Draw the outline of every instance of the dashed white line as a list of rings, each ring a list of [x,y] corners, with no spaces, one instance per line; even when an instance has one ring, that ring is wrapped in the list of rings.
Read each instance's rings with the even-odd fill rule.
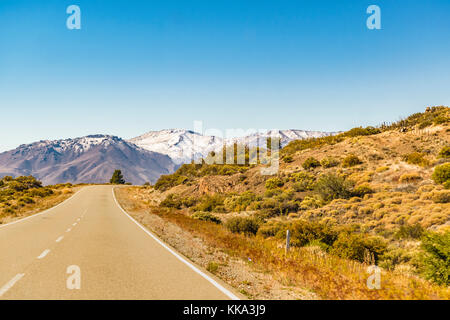
[[[23,274],[18,274],[13,278],[6,284],[1,288],[0,289],[0,297],[4,295],[7,291],[13,287],[15,283],[19,281],[25,274],[21,273]]]
[[[51,250],[47,249],[43,251],[37,258],[37,259],[41,259],[45,257],[50,251]]]
[[[74,226],[78,225],[77,224],[76,221],[73,225]]]
[[[71,228],[68,228],[66,231],[66,232],[70,232],[71,230]]]
[[[55,242],[60,242],[64,237],[65,236],[61,236],[55,240],[57,241]]]

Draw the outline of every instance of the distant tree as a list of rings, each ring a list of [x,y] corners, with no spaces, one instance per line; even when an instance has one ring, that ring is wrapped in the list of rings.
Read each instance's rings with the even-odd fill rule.
[[[111,184],[125,184],[125,181],[122,174],[121,170],[115,170],[110,181]]]

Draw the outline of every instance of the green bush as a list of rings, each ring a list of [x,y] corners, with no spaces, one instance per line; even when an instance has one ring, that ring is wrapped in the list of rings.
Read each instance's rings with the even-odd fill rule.
[[[239,195],[234,195],[225,199],[224,201],[224,205],[228,212],[238,212],[247,210],[247,209],[250,205],[256,201],[261,200],[259,199],[261,198],[251,191],[247,191]]]
[[[345,131],[345,136],[351,137],[364,136],[372,135],[376,134],[381,133],[381,130],[377,128],[370,126],[369,126],[365,128],[359,127],[354,128],[346,132]]]
[[[313,169],[321,166],[320,162],[316,159],[312,157],[309,157],[304,161],[302,165],[305,170]]]
[[[406,224],[401,226],[400,226],[399,230],[395,233],[394,237],[398,239],[417,239],[421,238],[425,230],[424,229],[420,224],[414,224],[412,225]]]
[[[25,204],[31,204],[36,202],[31,198],[26,196],[24,196],[20,198],[19,197],[18,201]]]
[[[354,188],[352,192],[353,196],[360,197],[364,197],[364,195],[374,193],[374,191],[370,186],[366,184],[362,184]]]
[[[45,187],[41,188],[31,189],[27,191],[28,194],[33,197],[46,197],[51,195],[54,193],[53,190],[47,187]]]
[[[236,233],[252,234],[254,235],[257,233],[261,223],[258,219],[254,218],[246,217],[236,217],[229,219],[226,224],[226,226],[231,232]]]
[[[284,183],[281,179],[277,178],[271,178],[267,180],[265,184],[265,188],[269,190],[271,189],[275,189],[283,186],[284,184]]]
[[[425,159],[423,154],[418,152],[414,152],[414,153],[407,154],[403,156],[403,161],[407,162],[407,163],[424,167],[429,165],[429,161],[426,159]]]
[[[336,231],[328,225],[316,222],[305,220],[297,220],[288,227],[291,232],[291,244],[294,246],[304,246],[314,241],[319,241],[327,246],[331,246],[336,240],[338,235]]]
[[[427,233],[422,239],[421,247],[423,251],[420,261],[420,269],[426,278],[440,285],[446,286],[450,285],[450,232],[448,231],[442,234],[438,233]]]
[[[299,192],[311,190],[314,188],[315,181],[315,177],[312,173],[306,172],[297,172],[299,173],[294,173],[290,175],[290,180],[294,182],[293,187],[293,189],[297,192]]]
[[[318,193],[323,200],[328,201],[339,198],[346,199],[351,198],[352,194],[353,183],[340,176],[333,174],[325,174],[321,175],[316,184],[314,189],[316,193]]]
[[[320,162],[321,166],[325,168],[329,168],[333,167],[338,166],[340,162],[336,159],[331,157],[329,157],[322,159]]]
[[[194,208],[194,211],[205,211],[210,212],[214,211],[219,212],[225,212],[224,201],[224,197],[218,194],[213,194],[215,195],[206,195],[201,198],[198,203]]]
[[[271,221],[259,227],[257,234],[260,235],[265,238],[272,237],[283,238],[285,235],[287,229],[287,225],[285,223],[279,222],[275,222]]]
[[[432,173],[432,178],[436,183],[441,184],[448,182],[450,179],[450,163],[446,163],[435,167],[433,174]]]
[[[438,155],[439,158],[450,158],[450,146],[444,146],[440,151]]]
[[[367,257],[373,257],[375,263],[377,262],[379,257],[385,253],[387,245],[383,239],[379,237],[373,236],[368,236],[367,234],[349,233],[343,232],[339,234],[337,240],[333,244],[331,251],[332,253],[341,257],[356,260],[362,262],[371,262]]]
[[[208,212],[195,212],[191,217],[194,219],[205,221],[214,222],[212,223],[220,224],[222,223],[220,219],[217,217]]]
[[[352,167],[360,164],[363,162],[355,155],[352,154],[345,157],[342,162],[342,166],[345,167]]]
[[[182,205],[181,200],[174,194],[169,194],[162,202],[161,200],[160,206],[163,207],[171,208],[180,209]]]
[[[385,253],[379,257],[380,263],[379,261],[379,266],[383,268],[388,270],[393,271],[397,265],[406,263],[410,261],[411,257],[410,253],[406,250],[402,248],[391,248],[385,251]]]
[[[450,190],[441,190],[443,191],[439,191],[433,194],[432,199],[433,202],[438,203],[450,203]]]

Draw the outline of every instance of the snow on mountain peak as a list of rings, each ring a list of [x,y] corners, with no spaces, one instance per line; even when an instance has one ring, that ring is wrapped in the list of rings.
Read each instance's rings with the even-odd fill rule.
[[[215,136],[206,136],[199,133],[183,129],[167,129],[158,131],[151,131],[137,137],[133,138],[128,141],[144,149],[168,155],[176,164],[187,163],[194,159],[204,157],[212,151],[220,149],[225,144],[229,145],[236,142],[251,146],[264,145],[267,137],[274,136],[280,137],[282,146],[287,145],[290,141],[315,137],[321,137],[336,134],[326,132],[298,130],[272,130],[265,132],[258,132],[245,136],[225,139]]]

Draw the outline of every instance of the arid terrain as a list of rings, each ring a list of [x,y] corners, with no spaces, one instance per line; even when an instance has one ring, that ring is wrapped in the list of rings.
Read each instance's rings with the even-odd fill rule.
[[[280,170],[273,176],[260,175],[262,165],[228,165],[186,164],[171,175],[161,177],[154,186],[120,188],[118,192],[120,201],[128,212],[182,253],[232,285],[250,298],[279,299],[448,299],[450,230],[450,112],[448,107],[433,107],[397,122],[374,127],[356,128],[334,136],[293,141],[280,151]],[[375,264],[381,268],[381,288],[369,289],[366,282],[369,275],[367,267]],[[285,254],[285,236],[288,229],[291,234],[291,250]]]

